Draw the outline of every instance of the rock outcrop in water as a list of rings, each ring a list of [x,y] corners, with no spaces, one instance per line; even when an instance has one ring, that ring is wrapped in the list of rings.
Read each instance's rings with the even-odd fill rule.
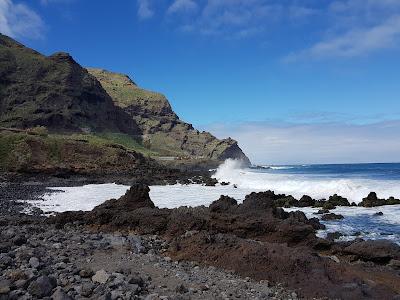
[[[375,192],[371,192],[367,197],[363,199],[359,206],[368,207],[373,207],[389,205],[396,205],[400,204],[400,200],[393,197],[391,197],[388,199],[379,199],[376,194]]]

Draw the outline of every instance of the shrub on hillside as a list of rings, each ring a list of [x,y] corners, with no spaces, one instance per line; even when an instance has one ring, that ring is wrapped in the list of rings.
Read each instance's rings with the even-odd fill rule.
[[[29,128],[27,130],[28,134],[43,136],[47,136],[49,132],[48,131],[47,127],[43,126],[35,126],[37,127]]]

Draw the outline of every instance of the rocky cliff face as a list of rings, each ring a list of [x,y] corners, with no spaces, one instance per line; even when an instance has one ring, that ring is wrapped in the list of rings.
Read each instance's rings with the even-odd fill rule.
[[[217,162],[229,158],[241,159],[248,164],[251,163],[233,139],[220,140],[206,132],[200,132],[178,118],[165,96],[142,89],[135,84],[128,76],[97,69],[84,69],[69,54],[61,52],[47,57],[27,47],[0,33],[0,127],[25,129],[37,126],[45,126],[52,133],[70,133],[74,132],[97,133],[102,132],[123,133],[135,138],[147,148],[163,156],[183,157],[195,161],[203,159]]]
[[[0,126],[24,128],[40,125],[45,126],[51,131],[71,132],[82,131],[105,131],[122,132],[139,136],[141,132],[135,122],[118,107],[114,105],[112,100],[96,79],[77,63],[73,59],[68,53],[57,53],[47,57],[20,44],[4,35],[0,35]]]
[[[99,69],[89,68],[89,73],[96,77],[111,97],[116,105],[122,108],[136,121],[143,133],[143,141],[149,148],[162,154],[168,156],[193,157],[201,159],[222,160],[229,158],[242,159],[246,164],[250,164],[249,160],[239,147],[236,141],[231,138],[220,140],[207,132],[200,132],[192,127],[192,125],[181,121],[172,109],[170,104],[164,95],[142,89],[135,84],[128,76]]]

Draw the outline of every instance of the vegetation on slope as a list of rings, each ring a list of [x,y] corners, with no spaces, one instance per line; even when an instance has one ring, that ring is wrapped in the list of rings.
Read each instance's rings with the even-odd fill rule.
[[[220,140],[207,132],[200,132],[192,127],[192,125],[179,120],[178,116],[174,113],[166,97],[158,93],[144,90],[139,87],[127,76],[122,74],[110,72],[105,70],[89,68],[88,71],[99,80],[102,86],[112,98],[115,104],[124,109],[135,121],[143,132],[143,144],[150,149],[163,155],[168,156],[185,157],[198,160],[210,160],[219,161],[229,158],[239,158],[250,164],[248,159],[234,140],[230,139]]]
[[[155,155],[128,135],[111,133],[93,134],[74,134],[70,135],[56,134],[39,134],[31,130],[15,132],[17,131],[0,130],[0,170],[5,171],[19,171],[28,172],[43,171],[45,172],[68,171],[76,173],[101,172],[128,172],[136,166],[143,163],[145,159],[143,156]]]

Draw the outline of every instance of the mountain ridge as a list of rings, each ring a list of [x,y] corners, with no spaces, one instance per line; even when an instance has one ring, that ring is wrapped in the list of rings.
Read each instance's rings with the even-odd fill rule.
[[[125,134],[135,138],[147,148],[161,155],[193,160],[200,159],[219,161],[229,158],[242,159],[247,165],[251,162],[233,139],[220,140],[207,132],[199,132],[190,124],[181,121],[164,95],[142,89],[126,75],[93,68],[86,69],[77,63],[69,53],[58,52],[49,56],[45,56],[4,35],[0,35],[0,127],[28,129],[37,126],[44,126],[51,132],[67,134],[76,133],[89,133],[112,132]]]
[[[208,132],[201,132],[197,130],[190,124],[183,121],[177,116],[167,98],[162,94],[146,90],[140,87],[127,75],[121,73],[117,73],[102,69],[92,68],[87,68],[89,73],[96,77],[111,97],[116,105],[124,109],[136,122],[143,132],[143,142],[148,144],[150,149],[163,152],[172,155],[185,155],[209,159],[217,159],[221,160],[231,158],[243,160],[246,164],[250,164],[249,160],[239,147],[236,141],[230,138],[220,140]],[[158,141],[162,140],[162,144]]]

